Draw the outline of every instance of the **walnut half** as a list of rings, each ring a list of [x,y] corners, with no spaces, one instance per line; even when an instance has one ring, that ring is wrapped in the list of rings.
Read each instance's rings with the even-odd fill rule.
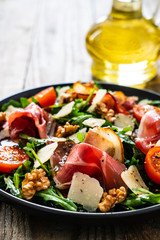
[[[100,203],[99,203],[98,207],[100,211],[106,213],[104,212],[108,212],[111,208],[115,206],[115,204],[119,203],[125,200],[126,196],[127,196],[127,192],[125,188],[126,187],[121,186],[119,189],[115,189],[115,188],[109,190],[107,194],[107,192],[104,192]]]
[[[49,177],[45,177],[46,174],[44,170],[42,169],[34,169],[31,173],[27,173],[25,176],[25,178],[22,183],[22,196],[23,198],[28,200],[32,198],[36,192],[37,191],[45,190],[46,188],[47,190],[50,185],[50,182],[48,178]]]
[[[116,118],[115,117],[115,113],[113,109],[108,109],[105,104],[106,103],[100,102],[96,104],[95,112],[96,112],[101,115],[101,117],[107,120],[107,121],[114,122]]]
[[[79,127],[78,125],[70,125],[67,121],[66,124],[63,126],[59,126],[56,133],[56,137],[60,138],[69,136],[74,133],[76,132]]]

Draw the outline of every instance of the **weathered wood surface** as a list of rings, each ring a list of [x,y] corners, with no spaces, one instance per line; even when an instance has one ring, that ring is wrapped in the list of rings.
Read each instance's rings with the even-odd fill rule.
[[[98,18],[110,12],[111,0],[9,0],[0,0],[0,81],[1,85],[0,90],[0,98],[13,94],[22,90],[43,85],[65,82],[73,82],[77,80],[87,81],[91,78],[90,71],[90,59],[85,49],[85,36],[92,23]],[[122,240],[126,239],[131,240],[156,240],[160,239],[160,217],[151,217],[138,223],[138,219],[133,223],[115,223],[106,222],[94,224],[70,223],[69,221],[63,222],[45,217],[40,217],[32,216],[22,211],[7,204],[0,202],[0,240],[23,240],[73,239],[93,239]],[[160,79],[158,76],[155,80],[147,84],[146,88],[154,89],[160,92]]]

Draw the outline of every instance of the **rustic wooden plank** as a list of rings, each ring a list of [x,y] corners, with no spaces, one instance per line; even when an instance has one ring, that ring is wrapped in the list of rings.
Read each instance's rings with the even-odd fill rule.
[[[28,215],[9,205],[4,203],[1,203],[0,206],[0,224],[1,228],[0,237],[1,240],[6,240],[10,239],[17,240],[22,240],[20,239],[28,240],[32,239],[28,222]]]
[[[0,94],[1,98],[8,95],[21,90],[23,86],[23,80],[26,69],[26,64],[28,60],[29,54],[29,48],[32,35],[32,29],[36,12],[37,0],[20,0],[12,1],[7,0],[3,1],[0,1],[0,31],[1,35],[0,42],[0,80],[3,84],[3,88],[0,88]]]
[[[32,47],[31,60],[29,64],[28,71],[26,77],[25,88],[28,88],[32,86],[43,85],[61,82],[73,82],[80,79],[84,81],[90,79],[90,68],[88,67],[90,59],[87,54],[85,47],[85,36],[92,22],[91,12],[87,10],[90,9],[91,1],[77,1],[75,5],[75,0],[63,1],[54,1],[54,5],[52,1],[45,1],[41,0],[43,1],[39,1],[39,13],[34,31],[35,36]]]

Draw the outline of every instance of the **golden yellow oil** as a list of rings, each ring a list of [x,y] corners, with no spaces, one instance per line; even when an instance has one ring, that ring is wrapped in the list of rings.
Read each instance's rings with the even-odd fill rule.
[[[131,86],[143,83],[149,80],[155,76],[157,71],[156,66],[156,62],[159,56],[160,46],[160,30],[153,24],[149,21],[142,17],[139,13],[134,12],[113,11],[113,8],[110,17],[103,22],[96,24],[91,28],[87,35],[86,40],[86,46],[89,53],[93,60],[92,67],[92,73],[95,78],[109,82],[118,84]]]

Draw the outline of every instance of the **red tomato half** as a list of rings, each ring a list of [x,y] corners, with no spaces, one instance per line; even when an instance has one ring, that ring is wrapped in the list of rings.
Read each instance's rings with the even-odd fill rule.
[[[29,160],[29,156],[20,148],[17,146],[6,146],[2,147],[1,145],[0,150],[0,171],[8,173],[17,168],[21,165],[26,161]]]
[[[143,117],[144,114],[150,110],[152,110],[156,108],[157,107],[155,107],[151,105],[144,105],[138,104],[140,105],[135,105],[133,108],[133,113],[135,118],[140,122],[142,117]]]
[[[50,88],[47,88],[36,94],[34,97],[40,104],[43,107],[47,107],[54,104],[56,100],[56,93],[54,88],[52,87],[48,87]],[[32,101],[31,98],[27,99],[31,102]]]
[[[156,146],[152,148],[148,151],[148,152],[145,159],[145,169],[147,173],[147,174],[152,181],[158,184],[160,184],[160,148],[158,145],[156,148]]]

